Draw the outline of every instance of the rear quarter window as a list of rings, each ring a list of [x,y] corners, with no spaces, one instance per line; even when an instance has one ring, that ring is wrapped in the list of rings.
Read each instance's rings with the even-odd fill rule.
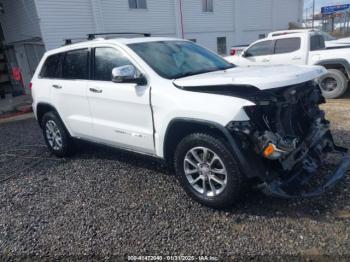
[[[45,78],[58,78],[59,76],[59,67],[58,67],[61,54],[56,54],[50,56],[46,59],[39,75],[40,77]]]

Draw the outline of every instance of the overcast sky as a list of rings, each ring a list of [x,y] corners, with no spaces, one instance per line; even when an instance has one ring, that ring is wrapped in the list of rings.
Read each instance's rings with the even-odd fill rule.
[[[315,0],[315,13],[319,13],[321,11],[321,7],[326,6],[340,4],[350,4],[350,0]],[[313,0],[304,0],[304,13],[306,8],[309,8],[308,13],[311,13],[312,3],[313,5]]]

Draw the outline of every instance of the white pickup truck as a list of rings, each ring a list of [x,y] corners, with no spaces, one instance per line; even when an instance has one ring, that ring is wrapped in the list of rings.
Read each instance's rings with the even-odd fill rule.
[[[340,38],[338,39],[334,37],[328,33],[320,30],[316,31],[323,36],[325,43],[325,45],[326,49],[343,48],[349,48],[350,46],[350,37]],[[297,29],[293,30],[289,30],[275,31],[268,34],[268,37],[270,37],[288,34],[295,33],[310,31],[310,29]]]
[[[247,49],[238,56],[232,56],[226,57],[226,60],[238,66],[248,66],[257,65],[261,66],[286,64],[301,65],[323,65],[329,72],[319,79],[321,88],[323,93],[326,98],[336,98],[342,96],[346,91],[348,87],[348,81],[350,78],[350,48],[326,49],[325,42],[322,32],[314,30],[287,31],[280,34],[270,34],[267,38],[259,40],[250,45]]]

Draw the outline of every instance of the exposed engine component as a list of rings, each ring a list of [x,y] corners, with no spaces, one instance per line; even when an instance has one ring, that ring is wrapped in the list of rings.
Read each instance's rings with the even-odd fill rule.
[[[274,133],[270,131],[265,131],[261,136],[257,130],[253,137],[255,141],[256,148],[256,152],[266,158],[273,160],[284,158],[291,152],[296,149],[299,143],[299,138],[295,137],[281,137],[278,133]]]
[[[228,128],[234,136],[238,136],[242,144],[247,144],[245,153],[256,155],[251,157],[259,161],[261,166],[266,167],[261,175],[262,185],[264,192],[282,197],[305,197],[320,194],[333,185],[344,175],[344,170],[350,166],[350,158],[344,153],[348,150],[335,145],[329,129],[329,123],[325,118],[324,112],[318,106],[325,101],[318,86],[315,82],[307,82],[297,85],[285,87],[273,91],[271,90],[262,96],[263,102],[259,103],[259,96],[254,97],[255,106],[248,106],[244,108],[251,121],[228,124]],[[320,169],[324,165],[329,153],[337,154],[340,158],[338,166],[331,175],[321,175]],[[268,103],[265,98],[269,96],[273,98]]]

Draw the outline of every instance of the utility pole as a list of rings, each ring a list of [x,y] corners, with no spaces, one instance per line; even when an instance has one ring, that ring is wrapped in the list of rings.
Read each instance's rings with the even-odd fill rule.
[[[308,8],[306,8],[306,15],[305,24],[307,28],[309,27],[309,23],[308,14]]]
[[[313,0],[313,5],[312,20],[312,29],[314,29],[314,25],[315,11],[315,0]]]

